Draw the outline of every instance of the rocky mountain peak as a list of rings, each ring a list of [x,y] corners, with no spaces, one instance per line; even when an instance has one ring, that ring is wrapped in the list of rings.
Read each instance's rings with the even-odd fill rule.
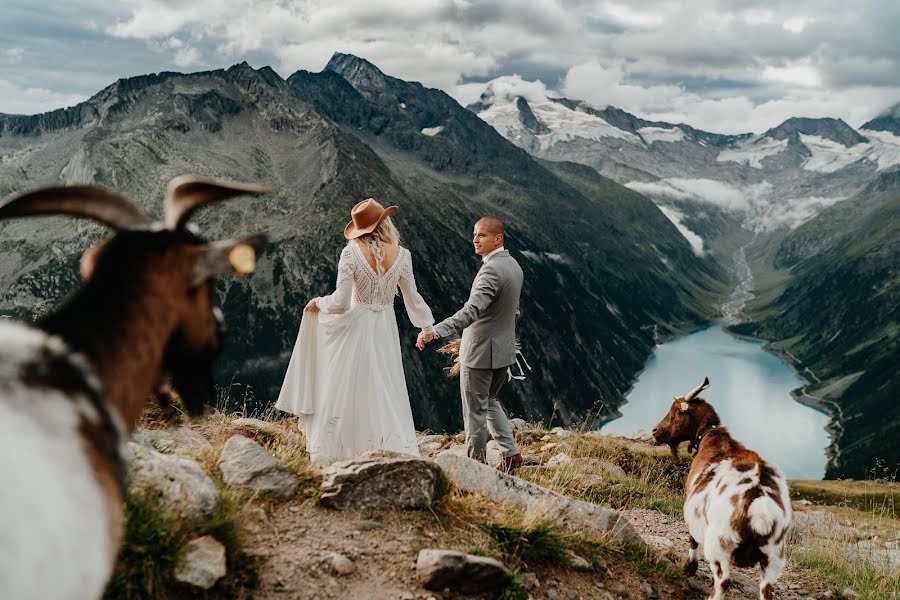
[[[767,131],[765,135],[780,140],[799,141],[799,134],[816,136],[833,141],[849,148],[859,143],[867,143],[867,139],[840,119],[828,118],[813,118],[793,117],[774,128]]]
[[[325,71],[332,71],[339,74],[361,93],[368,96],[383,91],[387,85],[387,78],[383,72],[370,62],[350,54],[335,53],[324,68]]]
[[[527,130],[536,135],[548,133],[552,131],[536,117],[530,106],[524,97],[519,96],[516,101],[516,105],[518,109],[521,122]]]
[[[877,131],[886,131],[900,136],[900,103],[897,103],[873,119],[861,126],[861,129],[865,129]]]

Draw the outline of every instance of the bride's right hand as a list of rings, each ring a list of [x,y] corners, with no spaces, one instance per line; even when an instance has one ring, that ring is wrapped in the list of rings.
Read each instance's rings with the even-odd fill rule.
[[[316,313],[320,310],[316,302],[316,298],[314,298],[309,301],[304,310],[307,312]]]

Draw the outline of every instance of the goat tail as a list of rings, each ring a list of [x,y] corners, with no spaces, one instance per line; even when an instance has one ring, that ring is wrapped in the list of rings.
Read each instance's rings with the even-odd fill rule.
[[[750,524],[750,528],[757,534],[761,536],[768,536],[773,532],[782,511],[777,503],[770,497],[766,495],[762,495],[754,500],[748,508],[747,515]]]

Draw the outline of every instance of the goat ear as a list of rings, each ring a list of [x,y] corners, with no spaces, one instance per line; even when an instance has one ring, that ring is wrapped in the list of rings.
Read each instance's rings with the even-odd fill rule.
[[[90,279],[94,272],[97,260],[105,245],[105,242],[89,247],[82,255],[80,259],[79,268],[82,279],[86,281]]]
[[[689,404],[686,402],[681,402],[679,406],[681,412],[686,412],[689,408]]]
[[[263,252],[268,243],[268,236],[260,234],[244,238],[215,242],[207,245],[195,265],[193,281],[194,285],[199,285],[212,278],[225,274],[246,274],[254,271],[257,257]]]

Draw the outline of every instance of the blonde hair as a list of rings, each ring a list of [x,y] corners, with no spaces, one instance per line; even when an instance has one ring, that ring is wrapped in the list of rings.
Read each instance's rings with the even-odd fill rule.
[[[400,241],[400,234],[389,215],[379,225],[375,230],[370,233],[361,236],[349,243],[358,242],[369,250],[376,263],[376,271],[379,275],[383,275],[386,271],[384,267],[384,253],[382,244],[399,245]]]

